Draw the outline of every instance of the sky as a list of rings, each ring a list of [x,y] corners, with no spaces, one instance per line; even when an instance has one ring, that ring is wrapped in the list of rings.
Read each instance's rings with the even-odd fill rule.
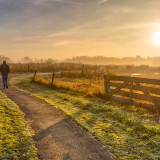
[[[4,55],[9,57],[14,60],[20,60],[23,56],[28,56],[32,58],[44,58],[63,59],[70,58],[74,56],[95,56],[118,57],[134,57],[138,55],[144,57],[160,56],[160,43],[156,42],[153,40],[156,33],[160,33],[160,0],[0,0],[0,55]],[[158,39],[160,41],[159,36]]]

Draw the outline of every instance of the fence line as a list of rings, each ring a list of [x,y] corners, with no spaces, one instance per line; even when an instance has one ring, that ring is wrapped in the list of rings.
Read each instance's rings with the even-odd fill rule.
[[[112,98],[122,102],[125,103],[142,106],[144,106],[151,109],[156,109],[160,110],[160,80],[156,79],[151,79],[134,77],[122,76],[116,76],[106,75],[104,76],[105,96],[107,99]],[[50,84],[52,85],[54,81],[55,75],[61,75],[61,73],[51,72],[52,75]],[[36,77],[37,71],[34,74],[34,78]]]
[[[134,77],[122,76],[117,76],[105,75],[104,77],[105,95],[107,99],[110,98],[112,98],[122,102],[137,105],[148,107],[152,109],[160,109],[160,80],[156,79],[151,79]]]

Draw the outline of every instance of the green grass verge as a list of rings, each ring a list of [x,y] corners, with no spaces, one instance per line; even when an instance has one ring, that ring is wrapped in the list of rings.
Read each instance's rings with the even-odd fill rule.
[[[3,160],[37,160],[37,153],[32,136],[34,134],[29,125],[29,122],[24,121],[24,114],[22,113],[17,105],[9,99],[8,99],[4,93],[0,92],[0,159]]]
[[[111,101],[106,101],[102,99],[93,97],[94,98],[85,97],[79,93],[69,91],[57,89],[51,89],[47,86],[41,85],[35,83],[31,83],[31,77],[12,78],[10,83],[19,89],[47,102],[48,103],[56,107],[64,112],[70,117],[87,130],[105,145],[108,149],[111,152],[115,155],[117,159],[122,160],[160,160],[160,128],[159,113],[152,113],[145,109],[141,108],[131,105],[121,105],[115,102]]]

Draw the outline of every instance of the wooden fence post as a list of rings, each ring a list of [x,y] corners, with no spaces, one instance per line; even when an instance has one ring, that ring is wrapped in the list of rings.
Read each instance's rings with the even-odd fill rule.
[[[132,105],[133,92],[132,93],[133,87],[133,80],[131,78],[130,83],[130,102]]]
[[[108,93],[109,89],[109,79],[107,75],[104,75],[104,81],[105,93],[105,97],[108,98],[109,96],[109,91]]]
[[[51,85],[53,85],[53,83],[55,75],[53,70],[52,77]]]
[[[36,73],[37,75],[37,69],[34,74],[33,80],[34,78],[35,80]]]

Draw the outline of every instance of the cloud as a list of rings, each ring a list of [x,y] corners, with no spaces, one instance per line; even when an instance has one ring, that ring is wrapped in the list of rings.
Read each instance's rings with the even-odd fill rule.
[[[119,44],[127,44],[133,40],[139,43],[138,38],[143,42],[143,38],[150,31],[156,27],[160,27],[159,9],[160,1],[158,0],[121,0],[0,0],[0,36],[1,34],[0,44],[6,44],[5,46],[16,43],[24,46],[33,43],[33,44],[38,43],[41,51],[42,46],[47,46],[51,53],[55,46],[57,50],[57,54],[60,47],[62,51],[64,46],[70,49],[78,46],[82,48],[81,51],[85,50],[81,44],[85,42],[90,43],[94,48],[98,47],[96,44],[105,43]],[[94,51],[94,49],[90,52]]]
[[[110,0],[99,0],[98,2],[101,4],[108,2]]]
[[[64,0],[53,0],[53,2],[65,3],[70,4],[83,5],[86,3],[78,1]]]
[[[160,22],[156,23],[151,22],[149,23],[140,23],[130,24],[126,24],[120,27],[117,27],[117,29],[138,29],[149,28],[160,27]]]
[[[31,0],[22,0],[25,2],[31,3],[37,5],[39,5],[49,3],[60,3],[64,4],[79,5],[83,5],[87,2],[76,1],[72,0],[33,0],[35,1]]]
[[[71,29],[63,31],[52,33],[51,33],[46,37],[50,38],[57,37],[62,37],[67,36],[76,35],[80,33],[79,31],[73,28],[74,29]]]
[[[61,42],[57,42],[52,45],[55,47],[59,47],[71,45],[79,43],[78,41],[59,41]]]

